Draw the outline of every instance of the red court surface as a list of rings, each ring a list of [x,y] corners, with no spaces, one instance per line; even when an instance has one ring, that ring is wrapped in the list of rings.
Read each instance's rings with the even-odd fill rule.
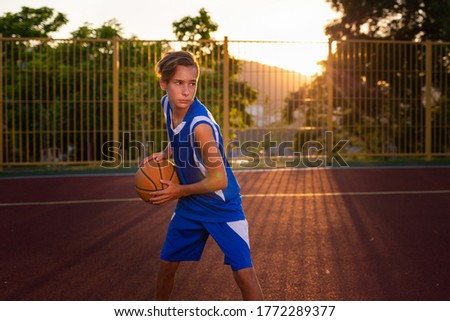
[[[236,171],[236,175],[242,187],[244,209],[249,222],[254,263],[266,300],[450,300],[450,167],[419,168],[321,169]],[[160,207],[148,205],[137,198],[132,175],[102,176],[73,176],[60,177],[10,178],[0,179],[0,300],[152,300],[160,250],[175,203]],[[172,300],[240,300],[240,294],[216,244],[210,239],[200,262],[185,262],[180,267]]]

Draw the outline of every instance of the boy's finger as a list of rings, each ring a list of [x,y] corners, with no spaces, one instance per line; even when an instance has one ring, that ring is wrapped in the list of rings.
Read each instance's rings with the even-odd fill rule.
[[[167,202],[165,198],[161,196],[156,196],[158,197],[151,198],[150,197],[149,202],[154,205],[161,205]]]
[[[172,183],[173,185],[173,182],[169,180],[167,180],[161,179],[160,182],[165,185],[170,186]]]
[[[142,162],[141,161],[140,166],[143,166],[150,161],[152,156],[151,156],[144,158]]]

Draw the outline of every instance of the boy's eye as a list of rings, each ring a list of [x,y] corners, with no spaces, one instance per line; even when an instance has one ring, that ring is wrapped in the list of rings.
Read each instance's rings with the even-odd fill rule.
[[[182,85],[185,83],[181,81],[174,81],[173,83],[178,86]],[[194,87],[198,84],[195,82],[189,83],[190,86],[194,86]]]

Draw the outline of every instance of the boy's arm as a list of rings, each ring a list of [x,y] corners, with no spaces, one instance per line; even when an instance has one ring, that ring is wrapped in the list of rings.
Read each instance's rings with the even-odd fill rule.
[[[201,194],[223,189],[227,187],[228,181],[222,157],[217,144],[214,139],[212,128],[206,124],[199,124],[194,130],[195,137],[199,147],[203,163],[205,166],[207,173],[205,179],[193,184],[181,185],[168,181],[161,181],[169,186],[164,190],[150,193],[150,201],[152,204],[161,205],[166,203],[171,200],[195,194]]]

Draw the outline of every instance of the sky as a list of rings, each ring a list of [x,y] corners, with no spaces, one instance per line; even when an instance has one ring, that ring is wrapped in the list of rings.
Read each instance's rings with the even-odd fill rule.
[[[1,0],[0,5],[0,14],[3,15],[7,12],[20,12],[22,5],[34,8],[47,6],[65,14],[70,21],[56,33],[51,34],[53,38],[70,38],[70,32],[76,30],[86,22],[91,23],[94,28],[99,27],[105,22],[114,18],[122,25],[124,37],[136,36],[142,40],[175,39],[171,24],[187,16],[196,16],[201,8],[205,8],[219,28],[212,36],[216,39],[223,39],[225,35],[231,40],[242,40],[275,41],[327,42],[323,27],[339,15],[331,9],[331,5],[323,0],[200,0],[193,1],[185,0],[77,0]],[[319,58],[323,59],[323,52],[310,51],[308,60]],[[286,58],[284,65],[274,62],[270,64],[292,69],[300,69],[293,66],[289,67],[289,61],[295,58]],[[275,60],[274,56],[265,60]]]

